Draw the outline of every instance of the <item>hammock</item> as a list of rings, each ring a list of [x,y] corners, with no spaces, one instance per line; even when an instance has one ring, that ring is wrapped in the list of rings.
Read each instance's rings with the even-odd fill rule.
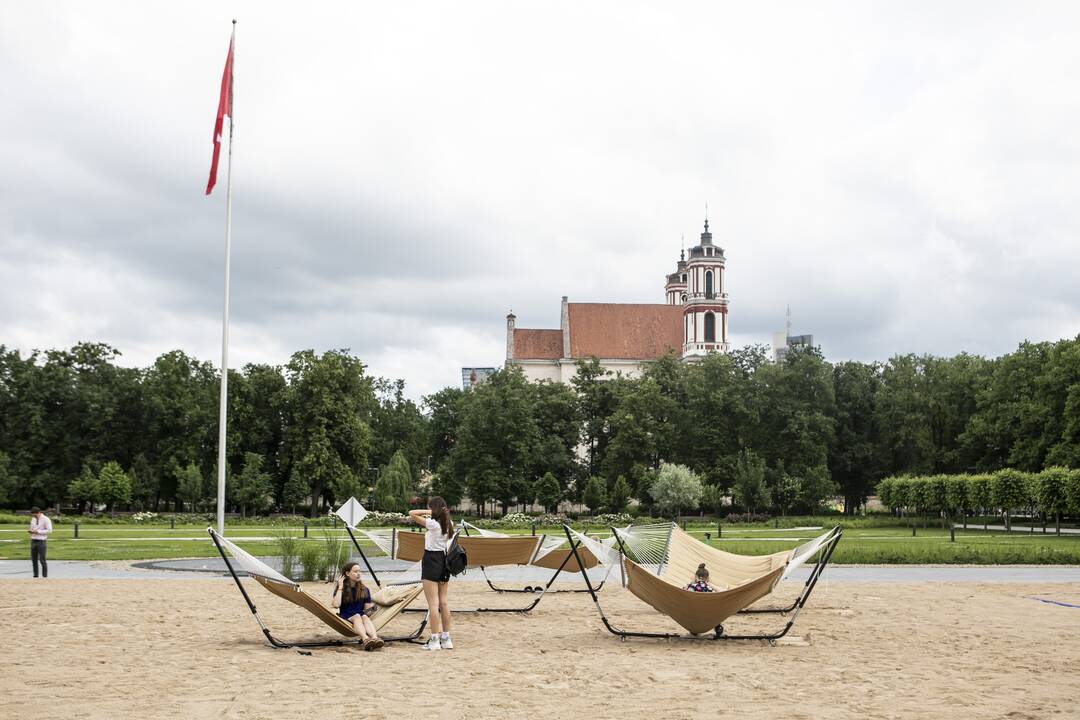
[[[763,639],[773,641],[787,633],[810,593],[842,534],[838,527],[795,549],[762,556],[743,556],[719,550],[693,538],[673,523],[611,530],[618,544],[624,586],[633,594],[695,635],[713,631],[712,639]],[[816,554],[818,559],[810,578],[791,609],[796,611],[780,632],[755,635],[726,635],[721,624],[730,616],[747,610],[749,606],[771,593],[777,583]],[[700,563],[705,563],[719,592],[703,593],[686,590]],[[594,592],[593,599],[608,630],[624,638],[632,636],[676,638],[684,636],[667,633],[630,632],[617,629],[608,621]],[[567,538],[572,540],[575,534],[584,545],[585,537],[564,525]],[[774,612],[788,612],[786,608],[763,610]],[[613,562],[612,556],[604,556],[602,562]]]
[[[352,498],[336,513],[345,523],[345,527],[354,545],[378,586],[383,586],[354,534],[354,529],[371,541],[390,558],[412,563],[404,572],[411,578],[416,577],[412,582],[418,582],[420,566],[424,552],[424,533],[390,529],[366,530],[354,527],[348,518],[357,516],[357,510],[349,505],[356,501]],[[541,536],[472,537],[455,534],[456,539],[467,554],[468,567],[479,567],[483,573],[484,566],[512,565],[528,565],[540,552],[547,537]],[[527,606],[516,608],[453,608],[451,612],[510,612],[525,613],[536,607],[542,598],[543,588]],[[356,502],[362,517],[367,512]],[[409,608],[405,612],[418,612],[421,610]]]
[[[299,584],[283,575],[217,533],[211,528],[207,529],[239,589],[268,641],[274,648],[336,646],[359,642],[358,637],[351,623],[342,618],[332,609],[310,594],[305,592]],[[261,618],[234,568],[234,562],[244,572],[271,593],[304,609],[349,640],[336,640],[317,642],[286,642],[276,639]],[[380,630],[407,607],[423,590],[419,584],[396,596],[393,603],[388,605],[378,605],[375,613],[370,616],[376,630]],[[418,638],[426,624],[426,617],[411,635],[382,638],[387,641],[408,641]]]
[[[578,559],[569,547],[565,547],[567,540],[558,536],[544,538],[536,555],[531,562],[531,566],[554,570],[554,573],[544,586],[526,586],[522,589],[498,587],[483,573],[486,581],[491,589],[500,593],[506,592],[529,593],[542,591],[556,593],[568,592],[573,593],[588,592],[588,589],[550,589],[557,577],[564,571],[574,573],[581,571],[582,566],[578,564]],[[483,537],[507,538],[511,535],[478,527],[462,520],[462,526],[466,533],[476,532]],[[586,547],[580,546],[578,555],[587,570],[601,565],[596,557]],[[615,538],[611,537],[600,542],[610,547],[614,545]],[[607,578],[607,572],[594,590],[600,591]]]

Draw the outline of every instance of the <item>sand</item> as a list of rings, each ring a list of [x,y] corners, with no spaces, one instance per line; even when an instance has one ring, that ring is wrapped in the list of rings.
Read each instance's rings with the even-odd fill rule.
[[[163,580],[14,580],[0,583],[0,627],[5,643],[0,680],[5,709],[43,718],[367,718],[741,718],[1080,718],[1080,609],[1040,603],[1026,596],[1037,596],[1080,605],[1080,584],[820,584],[786,641],[773,647],[758,641],[715,643],[634,639],[625,643],[605,631],[588,594],[550,594],[531,614],[457,615],[454,651],[427,653],[412,645],[391,645],[377,654],[350,649],[315,649],[309,654],[268,648],[232,581],[200,579]],[[278,637],[295,640],[330,636],[316,620],[247,581],[261,614]],[[608,615],[629,629],[676,629],[617,585],[600,593]],[[512,607],[527,596],[493,594],[477,583],[454,581],[452,601]],[[726,622],[729,632],[763,630],[778,623],[776,616],[743,617]],[[402,615],[388,627],[401,632],[416,626],[419,615]],[[780,599],[793,597],[800,587],[788,582],[779,589]],[[325,594],[328,585],[308,588]]]

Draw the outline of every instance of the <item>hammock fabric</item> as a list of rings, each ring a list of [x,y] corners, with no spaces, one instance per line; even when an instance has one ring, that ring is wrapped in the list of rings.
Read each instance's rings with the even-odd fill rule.
[[[672,526],[665,558],[657,575],[633,560],[624,557],[626,587],[636,596],[692,633],[699,634],[713,630],[729,617],[769,594],[781,578],[794,551],[785,551],[762,556],[745,556],[721,551],[695,539],[676,526]],[[686,586],[693,581],[700,563],[706,564],[712,583],[721,589],[716,592],[706,593],[687,590]]]
[[[301,586],[294,584],[284,584],[255,575],[250,576],[272,593],[306,610],[343,636],[358,637],[352,624],[339,616],[334,610],[328,607],[315,597],[303,591]],[[378,631],[395,617],[422,592],[422,586],[416,585],[395,604],[387,606],[377,606],[376,612],[369,617]]]
[[[469,567],[529,564],[539,549],[544,536],[476,537],[458,535],[457,541],[467,554]],[[395,540],[393,558],[410,562],[416,562],[422,560],[424,549],[424,533],[405,532],[397,531]]]
[[[343,636],[350,638],[358,637],[351,623],[340,617],[336,612],[308,593],[296,582],[288,578],[235,544],[208,528],[208,532],[218,549],[232,577],[267,639],[275,647],[317,647],[329,645],[340,645],[347,641],[288,643],[276,639],[262,620],[240,581],[233,564],[239,565],[240,569],[271,593],[307,611]],[[397,594],[392,605],[379,605],[371,618],[377,630],[382,628],[408,606],[422,591],[422,586],[417,584]],[[426,619],[412,635],[395,638],[383,638],[389,640],[411,640],[418,636],[426,623]]]

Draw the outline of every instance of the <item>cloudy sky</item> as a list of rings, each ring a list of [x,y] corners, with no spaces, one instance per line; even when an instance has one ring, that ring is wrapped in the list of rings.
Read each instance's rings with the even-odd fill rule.
[[[1024,340],[1059,339],[1080,333],[1080,196],[1080,5],[1073,3],[497,2],[346,3],[300,11],[297,3],[3,3],[0,12],[0,344],[26,350],[102,340],[122,350],[124,363],[143,366],[174,347],[219,364],[225,199],[223,179],[212,197],[204,197],[217,95],[232,17],[238,17],[230,365],[285,362],[295,349],[351,348],[379,375],[404,378],[413,398],[460,381],[460,367],[498,365],[504,357],[505,315],[512,307],[522,327],[558,327],[560,295],[575,301],[663,302],[664,275],[673,269],[682,237],[694,244],[707,202],[715,241],[726,249],[733,343],[768,342],[791,304],[794,332],[811,332],[829,359],[884,359],[897,352],[1000,355]]]

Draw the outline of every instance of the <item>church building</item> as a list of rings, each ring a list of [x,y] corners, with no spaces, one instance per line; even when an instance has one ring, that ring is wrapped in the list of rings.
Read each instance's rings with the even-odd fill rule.
[[[714,245],[707,218],[698,244],[682,254],[674,272],[666,276],[664,304],[572,303],[562,296],[560,329],[516,328],[514,313],[506,315],[506,363],[520,365],[529,379],[568,382],[576,374],[576,361],[597,357],[603,368],[631,377],[639,376],[644,364],[673,351],[687,361],[698,360],[708,352],[728,352],[728,295],[725,289],[725,259],[723,249]]]

